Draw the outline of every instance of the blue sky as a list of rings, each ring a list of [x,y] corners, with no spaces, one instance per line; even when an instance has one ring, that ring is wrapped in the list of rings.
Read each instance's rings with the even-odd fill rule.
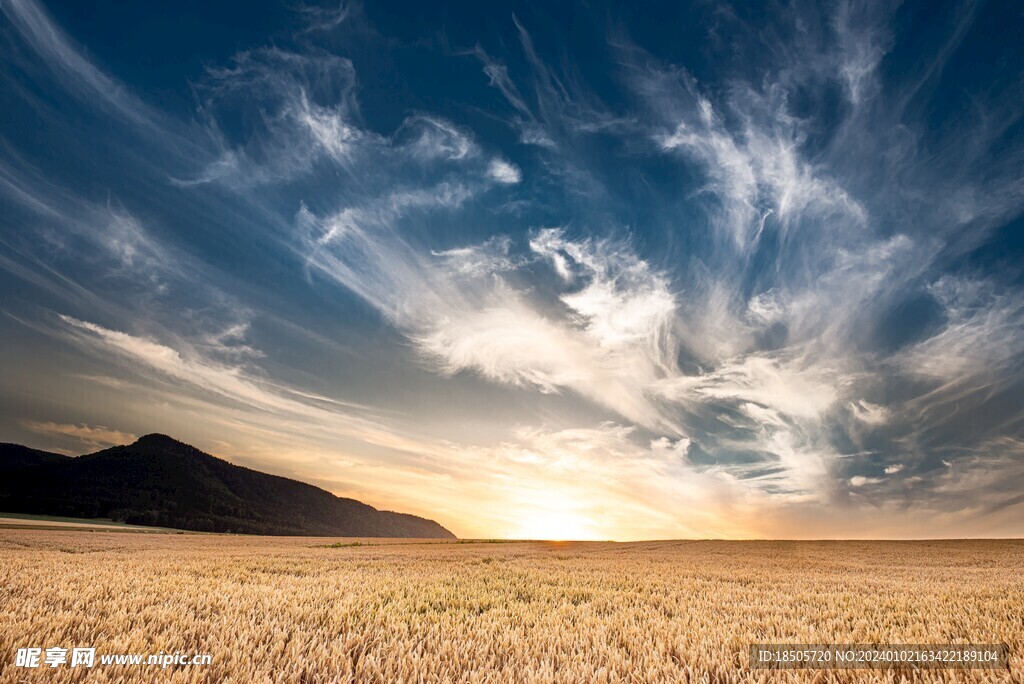
[[[983,536],[1024,534],[1024,312],[1022,11],[1012,3],[651,3],[641,15],[626,4],[349,3],[325,5],[186,2],[166,6],[0,0],[3,101],[0,117],[0,332],[6,363],[0,386],[3,439],[78,454],[160,430],[238,463],[311,482],[374,505],[431,516],[462,536],[573,538]]]

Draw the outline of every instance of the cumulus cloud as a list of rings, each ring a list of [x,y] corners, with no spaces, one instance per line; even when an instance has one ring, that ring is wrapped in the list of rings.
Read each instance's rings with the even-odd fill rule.
[[[509,184],[518,184],[522,178],[520,170],[515,166],[509,163],[499,159],[494,159],[490,164],[487,170],[487,176],[498,183]]]

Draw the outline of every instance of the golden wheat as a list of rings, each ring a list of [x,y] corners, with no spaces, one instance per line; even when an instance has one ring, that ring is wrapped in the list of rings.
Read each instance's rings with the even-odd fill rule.
[[[908,542],[738,542],[576,543],[432,543],[373,540],[330,546],[334,540],[22,530],[0,530],[0,677],[1,681],[342,682],[701,682],[902,681],[1020,681],[1024,641],[1024,543],[1013,541]],[[749,669],[748,646],[757,642],[816,643],[896,643],[1003,642],[1011,647],[1011,669],[911,673],[795,670],[775,672]],[[15,668],[15,649],[29,646],[93,646],[100,653],[200,652],[213,654],[212,665],[191,667],[99,666],[92,668]]]

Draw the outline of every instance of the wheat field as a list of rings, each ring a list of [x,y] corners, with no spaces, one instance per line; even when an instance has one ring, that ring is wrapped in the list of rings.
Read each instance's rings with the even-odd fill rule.
[[[0,529],[0,681],[177,682],[592,682],[1022,681],[1024,634],[1024,541],[891,542],[821,542],[477,543],[143,534],[122,532]],[[749,669],[748,646],[755,642],[1007,643],[1011,669],[925,672],[792,670],[777,672]],[[160,667],[121,665],[50,669],[16,667],[15,650],[31,646],[95,647],[98,653],[200,652],[212,654],[210,665]]]

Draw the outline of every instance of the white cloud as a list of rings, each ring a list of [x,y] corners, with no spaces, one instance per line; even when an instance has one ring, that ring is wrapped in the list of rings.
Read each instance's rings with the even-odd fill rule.
[[[876,88],[876,72],[878,64],[890,48],[892,40],[889,29],[883,23],[885,8],[875,6],[871,3],[840,2],[836,6],[832,21],[832,27],[838,43],[835,68],[845,85],[848,98],[852,104],[858,105]]]
[[[326,31],[331,31],[349,20],[352,14],[351,4],[341,3],[336,7],[331,7],[311,5],[301,5],[296,8],[306,20],[307,24],[304,30],[305,32]]]
[[[529,242],[533,252],[551,261],[556,271],[563,279],[571,281],[582,280],[585,284],[578,290],[562,294],[559,299],[584,323],[587,332],[599,346],[611,350],[635,346],[646,346],[651,352],[653,357],[670,358],[673,351],[670,336],[676,305],[667,276],[655,270],[625,246],[611,241],[589,239],[582,241],[567,240],[560,229],[544,229]]]
[[[125,369],[150,376],[155,370],[160,380],[174,387],[180,396],[195,395],[217,407],[205,414],[212,421],[220,414],[229,414],[238,406],[244,407],[250,420],[268,430],[277,429],[280,434],[291,434],[301,425],[300,432],[346,438],[390,448],[415,450],[416,446],[379,421],[365,415],[361,407],[272,381],[251,366],[239,363],[226,363],[179,339],[172,345],[147,337],[133,335],[63,315],[59,318],[67,326],[66,337],[97,354],[125,363]],[[148,389],[154,389],[159,383],[151,380]]]
[[[996,376],[1019,357],[1019,341],[1024,338],[1024,298],[1013,292],[998,292],[990,282],[945,276],[930,286],[930,291],[944,309],[946,322],[936,334],[923,340],[902,352],[894,359],[897,367],[923,377],[954,384],[972,383],[978,376]]]
[[[460,161],[475,156],[479,151],[470,134],[450,122],[437,117],[420,114],[407,119],[397,136],[399,146],[410,153],[416,158],[425,161],[440,159],[452,161]],[[410,138],[406,143],[406,136]]]
[[[890,412],[886,407],[863,400],[850,402],[849,406],[855,417],[860,421],[868,425],[875,426],[884,424],[890,417]]]
[[[489,239],[485,242],[480,244],[432,252],[433,256],[442,258],[447,261],[447,267],[453,271],[466,276],[482,277],[491,274],[500,273],[514,270],[524,263],[522,259],[514,257],[510,254],[511,242],[508,237],[498,236]]]
[[[575,290],[547,292],[548,302],[539,299],[544,293],[521,291],[501,274],[517,265],[493,243],[426,255],[396,236],[394,225],[410,211],[449,206],[435,195],[433,201],[420,204],[389,200],[369,206],[348,208],[324,220],[304,211],[299,218],[311,238],[309,263],[353,291],[386,315],[439,371],[450,374],[468,369],[496,382],[535,387],[547,392],[569,389],[644,425],[665,427],[671,424],[647,395],[647,387],[675,365],[670,334],[674,303],[667,279],[618,242],[590,240],[571,241],[557,231],[542,231],[530,246],[537,255],[573,270],[582,286]],[[551,310],[551,298],[562,303],[569,315],[557,316]]]
[[[499,159],[493,159],[490,164],[487,171],[487,176],[498,183],[507,184],[518,184],[522,178],[520,170],[514,165]]]
[[[839,217],[860,224],[866,219],[864,209],[845,192],[842,187],[801,158],[798,152],[797,134],[785,118],[772,120],[762,127],[755,125],[748,113],[748,123],[738,135],[729,132],[709,101],[701,96],[696,96],[695,114],[680,119],[672,132],[655,134],[655,141],[665,151],[684,151],[703,164],[711,180],[709,188],[720,200],[723,213],[718,226],[730,235],[738,250],[747,251],[757,244],[769,213],[787,224],[808,215]],[[746,92],[745,101],[756,101],[758,96],[752,92]]]
[[[682,437],[676,440],[672,440],[666,437],[662,437],[651,441],[650,445],[651,451],[663,453],[667,456],[686,458],[692,443],[690,439],[686,437]]]
[[[751,354],[701,375],[681,376],[667,379],[659,384],[659,390],[666,396],[683,402],[703,399],[724,400],[752,403],[770,408],[784,414],[798,418],[818,418],[832,407],[847,380],[841,372],[819,365],[816,360],[798,356]]]
[[[747,311],[750,318],[761,325],[769,325],[786,320],[785,304],[775,290],[770,290],[754,296],[747,302]]]
[[[314,142],[316,147],[339,163],[349,161],[362,136],[359,130],[345,120],[344,110],[319,106],[310,102],[306,93],[300,92],[298,111],[293,115],[305,127]]]
[[[127,121],[143,127],[165,138],[173,134],[168,128],[170,120],[135,96],[125,85],[104,72],[85,56],[81,50],[63,30],[52,21],[43,6],[33,0],[10,0],[3,3],[0,8],[25,40],[55,73],[64,86],[88,103],[112,111]],[[175,143],[189,145],[195,153],[202,149],[198,146],[191,146],[186,139],[175,136]]]

